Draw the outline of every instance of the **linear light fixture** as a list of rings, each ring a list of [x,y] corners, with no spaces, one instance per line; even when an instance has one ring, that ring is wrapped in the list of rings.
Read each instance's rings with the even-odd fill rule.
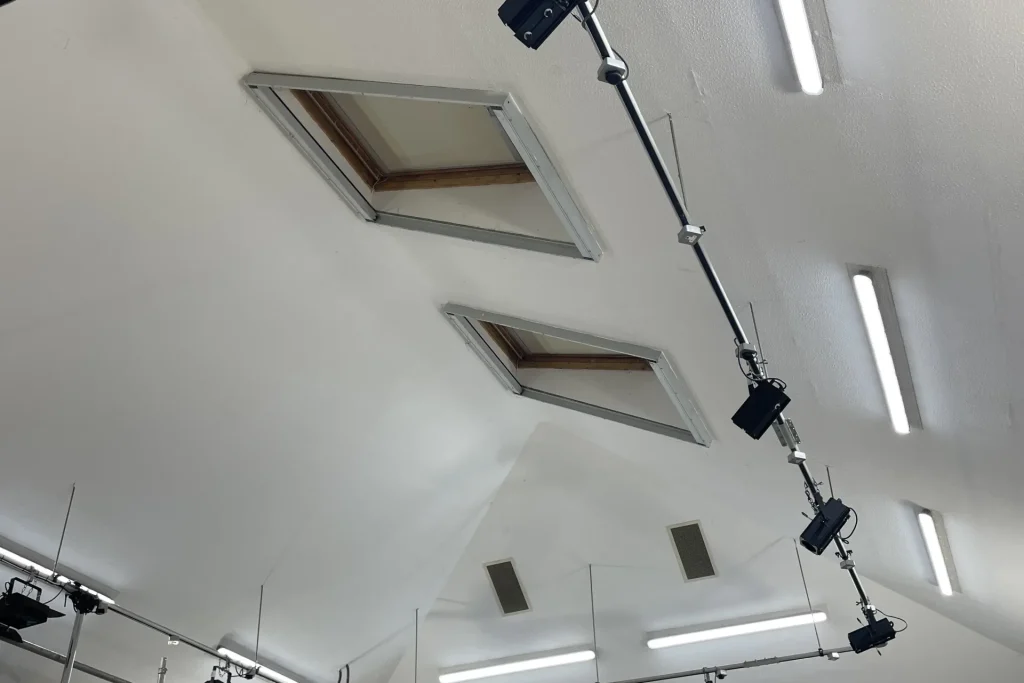
[[[35,575],[47,580],[56,582],[62,585],[71,584],[73,580],[63,575],[57,574],[53,571],[12,551],[0,547],[0,559],[31,575]],[[86,586],[78,584],[79,589],[94,596],[101,601],[108,604],[116,604],[113,599]]]
[[[803,0],[778,0],[779,14],[791,55],[796,77],[804,94],[815,96],[823,93],[823,80],[813,40],[806,7]]]
[[[880,307],[874,280],[870,272],[860,272],[853,275],[853,284],[864,322],[893,427],[897,434],[905,435],[911,433],[906,406],[895,366],[893,352]]]
[[[225,647],[222,646],[217,648],[217,652],[228,660],[237,665],[249,670],[258,669],[259,673],[264,677],[280,683],[298,683],[294,679],[279,673],[265,666],[258,664],[253,660]]]
[[[502,675],[589,661],[593,660],[597,656],[593,650],[580,650],[514,660],[470,669],[439,674],[439,683],[457,683]]]
[[[940,592],[945,596],[952,596],[953,592],[952,582],[940,539],[935,517],[933,511],[923,510],[918,515],[918,519],[926,547]]]
[[[826,621],[827,617],[825,612],[817,611],[793,616],[770,619],[735,625],[691,632],[656,637],[648,640],[646,645],[651,649],[658,649],[702,642],[730,637],[753,634],[782,629],[814,624]]]

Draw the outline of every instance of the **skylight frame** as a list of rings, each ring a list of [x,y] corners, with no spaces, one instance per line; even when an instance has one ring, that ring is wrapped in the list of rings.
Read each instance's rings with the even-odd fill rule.
[[[253,72],[243,78],[242,83],[260,106],[279,126],[355,213],[368,222],[491,244],[593,261],[601,259],[602,251],[595,234],[513,96],[503,92],[308,76]],[[565,230],[568,242],[424,218],[407,216],[376,210],[314,138],[275,89],[297,90],[414,99],[451,104],[466,104],[486,107],[490,111],[532,175]]]
[[[450,303],[442,307],[442,312],[467,343],[506,389],[517,395],[591,415],[705,447],[709,447],[712,440],[710,432],[697,406],[694,396],[663,351],[649,347],[569,330],[546,324]],[[685,426],[682,428],[529,387],[518,380],[479,332],[473,322],[485,322],[557,338],[647,360]]]

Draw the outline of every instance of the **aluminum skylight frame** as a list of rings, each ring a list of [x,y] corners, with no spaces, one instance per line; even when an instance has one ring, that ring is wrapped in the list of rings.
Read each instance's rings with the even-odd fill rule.
[[[594,261],[601,259],[602,251],[594,233],[512,95],[500,92],[332,78],[253,72],[241,81],[263,110],[272,118],[335,190],[362,219],[373,223],[509,247]],[[530,171],[565,230],[568,241],[560,241],[448,222],[377,211],[318,143],[276,92],[277,88],[286,89],[425,100],[450,104],[466,104],[487,107]]]
[[[702,446],[707,448],[712,440],[710,432],[696,404],[694,397],[664,352],[653,348],[568,330],[545,324],[449,303],[442,307],[442,312],[468,344],[503,385],[514,394],[598,417]],[[474,326],[474,322],[485,322],[566,340],[613,352],[641,358],[650,362],[652,369],[686,427],[681,428],[530,387],[520,383]]]

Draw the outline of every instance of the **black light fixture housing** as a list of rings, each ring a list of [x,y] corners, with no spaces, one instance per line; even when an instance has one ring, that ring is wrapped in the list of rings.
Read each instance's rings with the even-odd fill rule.
[[[800,537],[800,542],[803,547],[816,555],[821,555],[829,546],[850,517],[851,509],[840,500],[833,498],[822,504],[816,515]]]
[[[850,644],[855,653],[861,653],[873,648],[884,647],[886,643],[895,639],[896,632],[892,620],[884,619],[870,622],[866,625],[852,632],[848,636]]]
[[[784,385],[778,380],[763,380],[750,385],[749,391],[750,394],[732,418],[733,422],[755,440],[759,440],[780,415],[791,400],[784,392]]]
[[[507,0],[499,9],[499,19],[514,32],[518,40],[531,49],[537,49],[571,12],[578,4],[572,0]]]
[[[5,626],[15,630],[19,630],[44,623],[50,618],[63,617],[63,613],[53,610],[41,602],[41,588],[17,578],[12,578],[0,600],[0,626]],[[15,583],[19,583],[37,594],[35,598],[25,594],[14,592]]]

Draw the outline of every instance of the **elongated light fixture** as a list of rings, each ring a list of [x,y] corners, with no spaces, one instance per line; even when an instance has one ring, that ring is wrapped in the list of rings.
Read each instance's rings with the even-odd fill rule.
[[[280,683],[298,683],[294,679],[279,673],[261,664],[258,665],[255,661],[225,647],[222,646],[217,648],[217,652],[226,659],[239,666],[249,670],[258,669],[260,675]]]
[[[778,0],[779,13],[790,52],[797,79],[803,92],[808,95],[816,96],[823,92],[823,82],[806,9],[804,0]]]
[[[873,280],[868,274],[860,273],[853,276],[853,283],[867,331],[870,344],[881,383],[885,400],[894,430],[901,435],[909,434],[910,428],[903,396],[893,360],[893,355],[883,321]]]
[[[44,579],[56,582],[63,585],[73,583],[72,579],[62,575],[56,574],[51,570],[12,551],[0,547],[0,559],[29,574],[34,574]],[[116,604],[113,599],[86,586],[79,584],[78,589],[92,595],[101,601],[110,604]]]
[[[441,674],[438,678],[439,683],[457,683],[502,675],[589,661],[593,660],[596,655],[591,649],[529,658],[460,671]]]
[[[917,515],[926,547],[940,592],[945,596],[952,596],[953,592],[952,583],[941,545],[935,520],[932,511],[922,511]]]
[[[771,619],[724,627],[678,634],[655,637],[648,640],[646,645],[651,649],[658,649],[696,643],[737,636],[753,634],[782,629],[814,624],[826,621],[827,615],[823,612],[812,612],[794,616]]]

